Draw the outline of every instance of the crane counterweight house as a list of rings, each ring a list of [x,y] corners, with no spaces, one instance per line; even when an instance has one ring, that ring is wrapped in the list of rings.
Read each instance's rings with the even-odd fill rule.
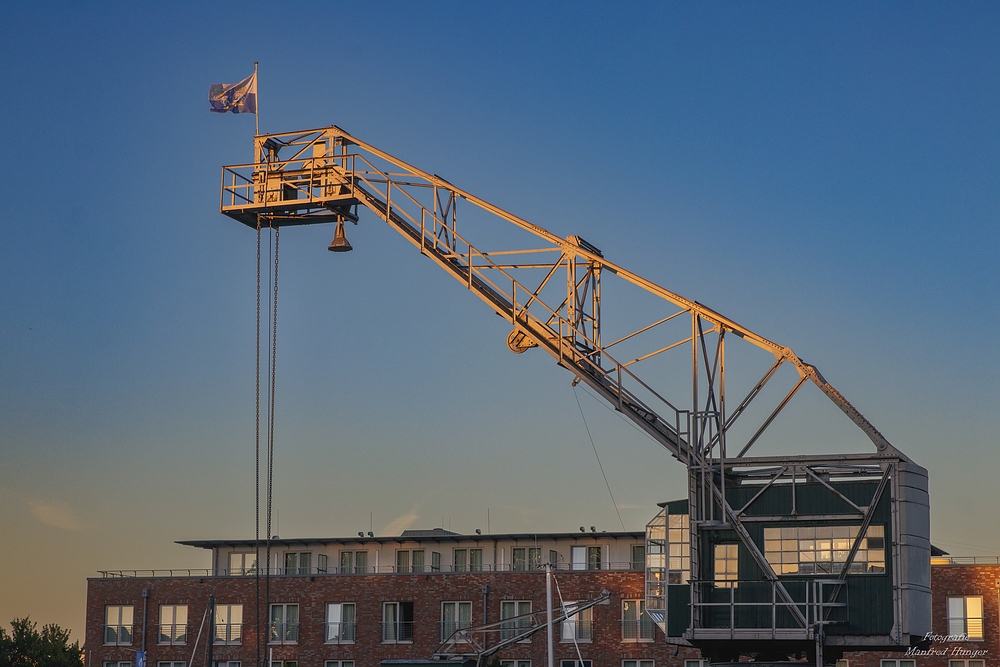
[[[907,649],[930,631],[929,505],[926,472],[897,449],[813,366],[785,347],[696,302],[664,288],[606,259],[599,248],[576,235],[562,238],[333,127],[255,137],[255,162],[223,168],[220,212],[256,230],[324,223],[337,225],[330,251],[352,250],[343,227],[366,211],[381,219],[509,323],[508,346],[515,354],[538,347],[688,467],[688,494],[683,503],[669,503],[647,529],[645,611],[673,643],[698,647],[714,661],[738,659],[741,654],[776,660],[806,654],[821,665],[857,648]],[[824,455],[769,455],[774,423],[806,384],[817,389],[869,439],[873,451]],[[604,305],[614,303],[615,318],[603,317]]]

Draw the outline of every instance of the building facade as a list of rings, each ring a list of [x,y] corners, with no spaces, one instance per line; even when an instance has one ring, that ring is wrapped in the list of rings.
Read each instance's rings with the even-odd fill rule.
[[[546,563],[556,563],[554,606],[596,599],[606,590],[610,599],[557,624],[554,630],[555,658],[562,665],[633,667],[700,667],[699,654],[694,649],[670,646],[644,613],[645,532],[496,535],[461,535],[438,529],[430,531],[407,531],[399,537],[364,537],[336,539],[272,540],[270,556],[262,551],[261,561],[269,563],[270,577],[258,576],[253,541],[200,541],[183,543],[211,551],[211,566],[204,570],[107,572],[89,581],[85,648],[89,667],[134,667],[140,650],[148,667],[202,667],[209,659],[209,643],[213,667],[250,667],[270,660],[275,667],[375,667],[385,660],[429,659],[454,631],[504,620],[502,627],[477,639],[489,647],[540,620],[529,615],[546,609]],[[540,667],[546,664],[546,638],[544,630],[495,654],[501,667]],[[215,611],[208,619],[211,600]]]

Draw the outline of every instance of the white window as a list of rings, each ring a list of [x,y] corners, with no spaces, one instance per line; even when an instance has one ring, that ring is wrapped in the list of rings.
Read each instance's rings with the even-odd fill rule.
[[[431,557],[431,571],[437,572],[441,572],[441,554],[438,552],[432,552]]]
[[[948,623],[948,635],[966,635],[969,640],[983,640],[983,598],[979,596],[970,596],[966,597],[947,597]]]
[[[691,660],[684,660],[684,667],[710,667],[709,661],[704,659],[695,659]]]
[[[500,663],[500,667],[531,667],[531,660],[502,660]]]
[[[256,573],[256,554],[253,552],[234,552],[229,554],[229,567],[228,574],[231,576],[242,576]]]
[[[460,602],[442,602],[441,619],[441,629],[440,636],[442,642],[446,640],[457,631],[471,627],[472,603],[465,601]]]
[[[242,605],[217,605],[215,607],[215,622],[214,643],[219,644],[240,644],[242,635]]]
[[[128,645],[132,644],[133,628],[133,605],[108,605],[106,609],[106,619],[104,641],[104,645]]]
[[[959,660],[949,660],[949,664],[948,667],[985,667],[985,660],[979,659],[968,659],[970,660],[961,659]]]
[[[789,575],[804,574],[828,574],[839,575],[861,530],[859,526],[831,526],[764,528],[765,557],[776,573]],[[861,539],[854,559],[847,574],[885,574],[885,550],[884,527],[880,525],[871,525]]]
[[[577,641],[590,642],[593,638],[593,608],[591,607],[572,614],[562,621],[560,629],[560,641],[564,642]],[[570,611],[577,607],[579,603],[575,602],[566,602],[564,607],[566,611]]]
[[[368,570],[368,551],[342,551],[340,554],[340,566],[339,571],[342,573],[366,573]]]
[[[124,661],[103,661],[103,667],[131,667],[132,662]]]
[[[592,660],[585,660],[581,661],[577,660],[561,660],[561,667],[592,667]]]
[[[652,641],[654,637],[654,625],[652,620],[645,612],[645,600],[622,600],[622,641]]]
[[[413,602],[385,602],[383,606],[383,628],[382,639],[383,643],[411,643],[413,639]]]
[[[182,661],[157,661],[157,667],[185,667],[186,662]]]
[[[738,544],[717,544],[714,548],[714,581],[716,587],[723,587],[727,588],[736,586],[738,578]]]
[[[622,660],[622,667],[654,667],[654,660]]]
[[[454,549],[453,554],[453,568],[455,572],[474,571],[482,571],[482,548],[470,549],[460,548],[462,549]]]
[[[286,552],[284,563],[284,574],[288,575],[301,574],[311,574],[312,552]]]
[[[325,667],[354,667],[355,665],[354,661],[350,660],[340,661],[335,661],[331,660],[325,662]]]
[[[328,603],[326,614],[326,642],[338,644],[353,643],[355,639],[355,603]]]
[[[689,516],[685,514],[667,514],[667,541],[668,561],[667,584],[687,584],[690,576],[690,535]]]
[[[916,661],[911,659],[883,659],[880,663],[880,667],[916,667]]]
[[[510,639],[531,625],[531,601],[502,600],[500,604],[501,620],[513,619],[508,622],[503,624],[501,634],[501,639]]]
[[[175,645],[186,645],[187,631],[187,605],[160,605],[158,644]]]
[[[631,552],[630,569],[635,570],[643,570],[645,565],[645,545],[631,545]]]
[[[298,604],[271,604],[269,643],[296,643],[298,636]]]
[[[317,554],[317,565],[316,570],[317,574],[326,574],[328,571],[328,556],[325,554]]]
[[[423,572],[425,569],[425,550],[399,550],[397,553],[397,565],[396,570],[399,573],[416,572]]]
[[[600,570],[602,561],[601,551],[601,547],[583,547],[575,546],[571,548],[571,569],[576,570]]]
[[[298,661],[270,661],[270,667],[298,667]]]
[[[215,667],[241,667],[241,661],[214,661],[213,663]]]
[[[525,548],[521,547],[516,547],[511,549],[511,569],[516,571],[531,570],[541,570],[541,549],[534,547]]]

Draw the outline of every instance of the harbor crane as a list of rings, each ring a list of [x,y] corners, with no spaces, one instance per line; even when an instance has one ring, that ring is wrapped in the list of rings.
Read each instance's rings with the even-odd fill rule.
[[[647,529],[645,610],[672,643],[695,646],[714,662],[738,660],[741,654],[774,661],[805,654],[821,666],[852,650],[906,650],[930,631],[929,503],[926,471],[901,452],[810,364],[789,348],[694,300],[675,293],[606,258],[598,247],[579,236],[561,237],[367,143],[334,125],[312,130],[255,136],[253,163],[223,167],[220,212],[256,230],[326,223],[336,227],[329,251],[350,251],[344,223],[358,223],[364,211],[384,222],[508,323],[507,347],[516,355],[538,348],[681,462],[687,469],[687,499],[667,504]],[[776,454],[775,424],[804,385],[816,387],[868,439],[869,452]],[[800,443],[804,448],[817,434],[806,431]]]

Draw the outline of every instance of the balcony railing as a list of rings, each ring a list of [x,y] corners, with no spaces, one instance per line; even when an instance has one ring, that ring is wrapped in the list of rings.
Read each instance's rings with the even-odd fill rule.
[[[653,620],[645,616],[639,620],[621,620],[621,635],[623,641],[654,641],[654,630],[655,626]]]
[[[347,644],[354,643],[355,639],[355,622],[327,622],[325,625],[325,642],[331,644]]]
[[[104,628],[104,645],[131,645],[133,637],[133,625],[106,625]]]
[[[382,643],[410,643],[413,641],[414,621],[398,621],[396,622],[382,622]]]
[[[295,573],[287,573],[284,567],[271,568],[269,576],[301,576],[395,574],[429,573],[462,574],[482,572],[532,572],[543,573],[544,569],[515,566],[509,563],[495,565],[486,563],[481,565],[449,565],[435,566],[427,565],[398,568],[394,565],[386,565],[363,567],[343,567],[329,566],[325,568],[314,567],[306,568],[297,568]],[[265,569],[239,568],[199,569],[188,568],[184,569],[109,570],[97,572],[105,579],[164,578],[247,577],[269,574]],[[582,564],[559,563],[555,569],[559,571],[643,571],[642,564],[629,561],[603,562],[600,568],[591,569]]]
[[[242,624],[236,623],[220,623],[215,625],[214,644],[237,645],[241,643],[242,635]]]
[[[157,643],[161,645],[184,645],[187,641],[187,624],[161,624],[158,626],[159,630]]]
[[[580,641],[592,641],[594,636],[594,624],[592,619],[569,619],[562,622],[560,633],[560,641],[567,642],[575,640]]]
[[[452,637],[455,632],[471,627],[471,621],[443,621],[439,623],[440,633],[440,640],[443,642]],[[469,640],[460,638],[455,640],[459,642],[466,642]]]
[[[298,640],[298,634],[299,622],[272,622],[270,626],[268,643],[296,643]]]

